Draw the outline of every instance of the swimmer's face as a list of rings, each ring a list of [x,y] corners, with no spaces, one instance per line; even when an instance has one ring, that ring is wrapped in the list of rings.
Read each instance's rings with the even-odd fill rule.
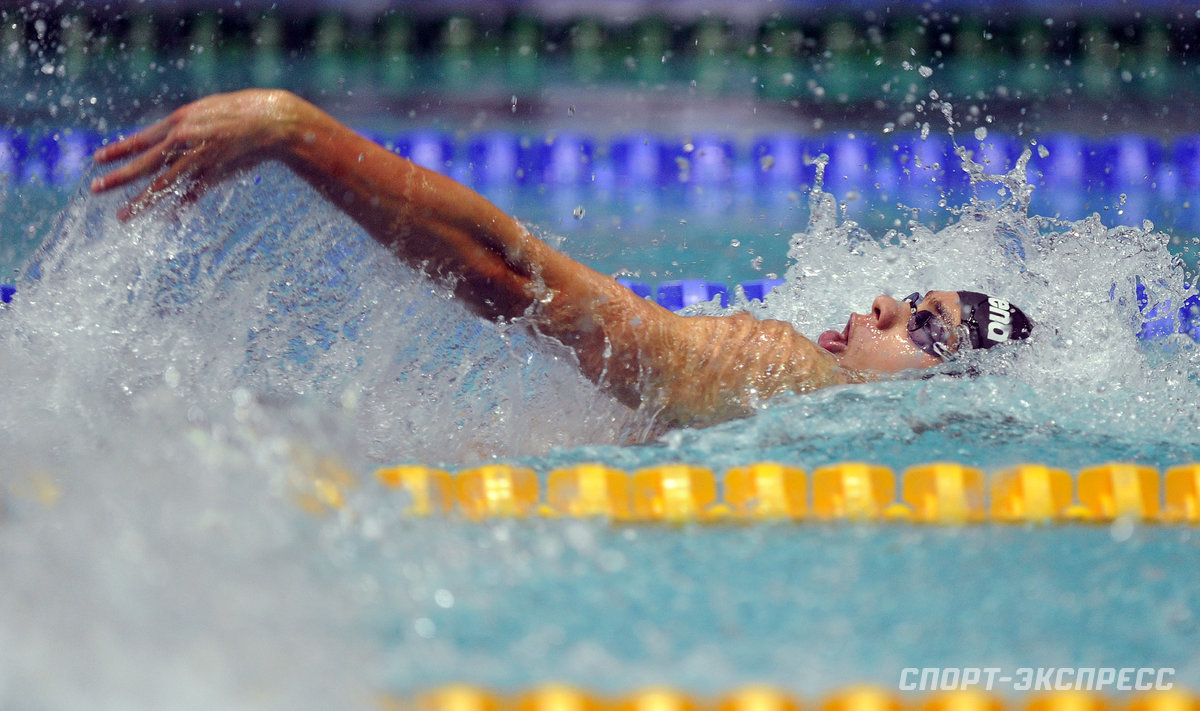
[[[908,369],[933,367],[942,363],[941,359],[922,350],[913,340],[907,328],[913,312],[908,302],[882,295],[873,300],[871,311],[867,314],[852,314],[843,332],[827,331],[818,338],[818,345],[831,353],[843,369],[894,373]],[[957,293],[946,291],[933,291],[927,293],[916,306],[918,311],[930,311],[934,319],[939,319],[949,337],[950,350],[957,350],[957,328],[961,322],[961,309]]]

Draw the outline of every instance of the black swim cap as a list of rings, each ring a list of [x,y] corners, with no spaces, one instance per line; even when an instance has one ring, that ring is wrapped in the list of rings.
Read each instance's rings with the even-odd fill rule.
[[[990,296],[978,292],[958,291],[962,315],[962,324],[967,328],[972,348],[989,348],[1010,341],[1027,339],[1034,324],[1021,310],[1004,299]]]

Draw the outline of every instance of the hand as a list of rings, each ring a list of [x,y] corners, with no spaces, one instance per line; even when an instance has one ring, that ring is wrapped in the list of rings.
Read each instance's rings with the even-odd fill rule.
[[[105,164],[131,157],[130,162],[93,180],[89,188],[94,193],[109,191],[140,179],[153,176],[149,185],[118,212],[118,219],[125,220],[177,193],[184,202],[194,202],[208,189],[241,170],[278,156],[283,146],[287,129],[294,125],[298,107],[303,103],[289,93],[280,91],[249,90],[235,93],[211,96],[179,108],[168,117],[129,137],[99,149],[92,158],[96,164]]]

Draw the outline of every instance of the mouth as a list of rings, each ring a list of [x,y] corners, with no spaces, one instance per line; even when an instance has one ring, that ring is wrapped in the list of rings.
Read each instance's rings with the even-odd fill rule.
[[[843,352],[848,344],[851,327],[851,321],[848,320],[845,329],[841,332],[834,330],[830,330],[823,333],[819,336],[817,342],[818,346],[830,353],[835,354]]]

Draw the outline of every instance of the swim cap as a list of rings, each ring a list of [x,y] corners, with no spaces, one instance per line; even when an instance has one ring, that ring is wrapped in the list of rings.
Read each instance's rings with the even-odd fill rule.
[[[967,328],[972,348],[989,348],[1010,341],[1027,339],[1034,324],[1021,310],[1004,299],[990,296],[978,292],[958,291],[962,316],[962,324]]]

